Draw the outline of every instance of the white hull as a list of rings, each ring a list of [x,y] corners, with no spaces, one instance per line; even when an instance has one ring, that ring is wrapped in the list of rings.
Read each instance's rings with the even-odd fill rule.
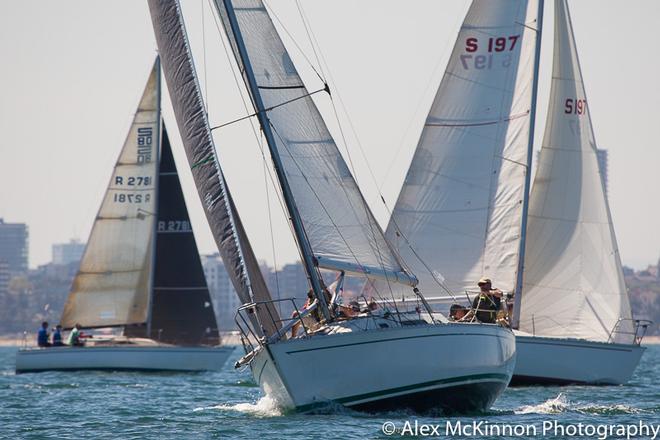
[[[464,324],[441,324],[412,326],[324,335],[279,342],[262,347],[251,363],[253,375],[266,394],[272,398],[283,408],[304,411],[332,402],[356,409],[369,411],[408,408],[421,411],[437,408],[450,412],[478,411],[488,409],[510,381],[515,362],[515,339],[511,331],[494,325]]]
[[[165,346],[114,346],[92,347],[66,347],[59,347],[24,349],[19,350],[16,357],[16,373],[34,372],[58,370],[124,370],[147,371],[211,371],[220,370],[229,356],[233,351],[235,347],[187,347]]]
[[[559,385],[572,383],[587,384],[623,384],[629,381],[640,360],[645,348],[637,345],[596,342],[577,339],[568,339],[521,335],[516,333],[517,359],[512,385],[537,384]]]

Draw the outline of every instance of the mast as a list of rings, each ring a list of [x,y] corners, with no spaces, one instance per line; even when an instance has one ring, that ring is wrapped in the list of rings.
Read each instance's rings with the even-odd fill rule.
[[[272,129],[260,93],[241,33],[234,11],[231,0],[223,0],[232,32],[236,41],[238,51],[244,67],[244,71],[255,107],[258,119],[267,142],[276,173],[281,187],[285,204],[289,213],[294,231],[303,259],[304,265],[315,295],[326,320],[330,320],[331,318],[321,284],[320,276],[314,262],[314,258],[310,244],[306,236],[300,216],[277,149]]]
[[[154,285],[156,257],[157,231],[158,215],[159,206],[158,202],[160,190],[159,189],[159,180],[160,168],[158,165],[154,177],[154,212],[146,215],[153,215],[154,219],[151,233],[152,235],[149,283],[149,291],[147,309],[146,338],[151,338],[151,333],[153,309]],[[156,131],[154,139],[155,144],[154,153],[154,159],[156,164],[160,164],[161,133],[162,128],[161,113],[161,75],[160,56],[156,56],[155,69],[157,73],[156,84],[157,103],[156,118]]]
[[[533,151],[535,124],[537,101],[540,58],[542,35],[543,12],[544,8],[544,0],[539,0],[537,19],[537,35],[535,49],[535,54],[530,115],[530,123],[526,172],[524,186],[522,210],[521,231],[519,255],[518,261],[516,285],[514,295],[514,312],[511,327],[515,329],[519,327],[520,310],[521,306],[526,236],[531,179],[531,172]]]

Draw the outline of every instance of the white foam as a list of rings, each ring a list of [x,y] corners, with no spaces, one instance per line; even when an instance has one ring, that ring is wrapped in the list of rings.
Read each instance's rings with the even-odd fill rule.
[[[515,414],[556,414],[565,412],[569,409],[570,403],[563,393],[561,393],[555,398],[549,399],[542,403],[537,405],[522,406],[522,407],[514,411]]]
[[[201,407],[193,409],[193,412],[208,410],[213,410],[234,411],[258,417],[272,417],[281,416],[283,413],[282,409],[276,404],[275,400],[267,396],[261,398],[255,403],[251,403],[221,404],[209,407]]]

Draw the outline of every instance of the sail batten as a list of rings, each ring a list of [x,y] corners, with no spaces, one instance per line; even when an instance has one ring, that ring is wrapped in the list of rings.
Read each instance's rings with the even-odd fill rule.
[[[543,336],[572,337],[599,341],[632,342],[632,317],[610,213],[598,163],[596,145],[591,119],[568,8],[565,0],[557,0],[555,4],[555,32],[552,81],[548,117],[537,171],[530,199],[527,253],[522,299],[520,329]],[[616,326],[619,332],[612,333]]]
[[[427,293],[439,290],[434,272],[442,273],[443,283],[456,294],[475,289],[477,280],[484,275],[491,277],[496,286],[506,291],[513,291],[516,283],[525,179],[527,172],[529,138],[532,108],[532,95],[537,31],[528,25],[537,22],[538,0],[473,0],[461,27],[447,67],[426,120],[414,155],[387,229],[387,235],[420,279],[421,290]]]

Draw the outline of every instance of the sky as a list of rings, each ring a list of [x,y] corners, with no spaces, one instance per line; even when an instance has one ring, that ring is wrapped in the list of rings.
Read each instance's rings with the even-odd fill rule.
[[[29,224],[31,268],[51,261],[51,245],[77,238],[85,242],[156,55],[156,46],[146,0],[61,0],[55,3],[35,0],[0,0],[0,209],[0,219]],[[354,163],[357,180],[382,227],[387,225],[388,211],[380,200],[381,192],[391,210],[394,205],[428,111],[469,4],[467,0],[332,0],[299,0],[312,36],[306,32],[296,0],[267,0],[291,56],[311,91],[322,85],[312,66],[332,87],[335,112],[331,101],[321,95],[316,101],[343,154]],[[659,172],[660,76],[660,0],[574,0],[569,2],[597,145],[609,151],[609,201],[623,263],[639,269],[657,261],[660,254]],[[238,209],[258,258],[278,267],[299,257],[272,185],[266,185],[265,166],[249,120],[214,131],[216,145]],[[246,91],[238,87],[208,0],[181,0],[187,28],[213,126],[248,115],[242,100]],[[200,252],[216,252],[189,170],[167,96],[163,108]],[[546,0],[535,149],[540,148],[548,99],[552,56],[553,2]],[[344,146],[340,126],[347,141]]]

